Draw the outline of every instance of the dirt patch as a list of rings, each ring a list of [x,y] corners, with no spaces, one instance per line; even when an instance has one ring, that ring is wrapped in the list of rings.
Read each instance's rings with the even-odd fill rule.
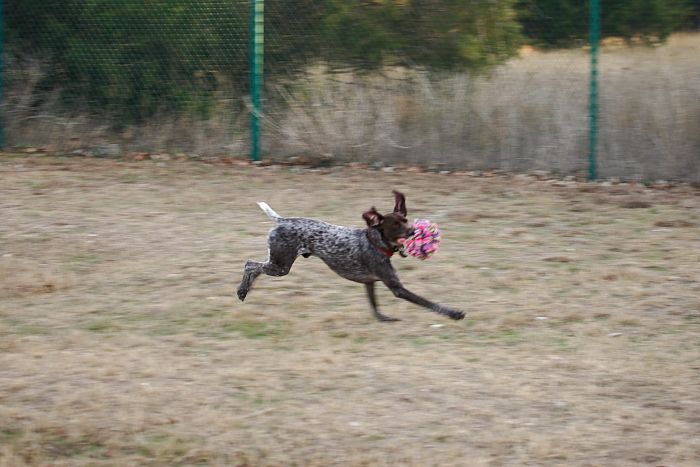
[[[417,465],[697,465],[700,379],[700,248],[698,191],[685,185],[658,190],[626,185],[618,189],[639,194],[650,205],[627,210],[610,190],[576,182],[558,186],[502,176],[488,178],[400,172],[378,172],[348,168],[325,171],[209,165],[182,161],[119,161],[3,155],[0,166],[0,465]],[[380,211],[392,208],[391,187],[406,192],[409,214],[438,222],[445,236],[439,253],[429,261],[396,258],[395,264],[409,290],[468,312],[464,322],[452,322],[379,291],[383,311],[404,321],[387,325],[373,320],[362,287],[334,276],[318,259],[299,259],[286,278],[261,277],[244,305],[233,298],[245,260],[266,255],[265,235],[271,224],[254,202],[264,200],[282,215],[317,217],[336,224],[362,226],[361,212],[374,204]]]

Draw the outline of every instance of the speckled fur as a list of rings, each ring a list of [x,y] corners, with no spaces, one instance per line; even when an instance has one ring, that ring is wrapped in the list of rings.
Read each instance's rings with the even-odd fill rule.
[[[389,257],[381,253],[377,246],[391,251],[396,248],[382,236],[381,228],[373,227],[362,229],[339,226],[312,219],[296,217],[289,218],[281,217],[265,203],[258,204],[277,225],[268,233],[269,256],[266,262],[246,261],[243,277],[237,293],[240,300],[245,299],[253,283],[260,274],[264,273],[271,276],[283,276],[289,273],[292,265],[298,256],[317,256],[335,272],[342,277],[352,281],[365,284],[371,307],[376,318],[382,321],[396,321],[396,319],[385,316],[378,311],[374,291],[374,282],[382,281],[396,296],[425,307],[454,319],[461,319],[465,316],[463,312],[438,305],[414,294],[403,287],[392,265]],[[405,217],[405,201],[400,193],[396,193],[398,210],[400,195],[402,202],[401,208]]]

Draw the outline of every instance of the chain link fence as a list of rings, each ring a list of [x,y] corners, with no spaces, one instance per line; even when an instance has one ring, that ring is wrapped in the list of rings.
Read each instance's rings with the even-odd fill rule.
[[[181,1],[160,0],[152,1],[128,0],[117,2],[90,0],[30,1],[24,2],[6,2],[6,86],[4,109],[8,144],[12,146],[44,146],[53,151],[90,151],[107,143],[126,151],[239,152],[247,142],[246,110],[242,97],[248,94],[248,3],[222,0]]]
[[[479,2],[475,0],[455,2],[427,1],[268,0],[264,2],[264,62],[261,106],[253,113],[259,118],[262,158],[279,160],[306,159],[328,164],[353,161],[379,165],[418,165],[440,169],[543,170],[567,174],[586,173],[589,129],[588,101],[590,58],[586,45],[587,6],[579,3],[564,22],[545,0]],[[124,0],[118,3],[101,0],[5,0],[4,95],[2,109],[7,146],[30,147],[56,152],[102,153],[155,152],[247,157],[251,147],[251,1],[215,0]],[[600,60],[600,104],[599,175],[636,179],[700,179],[700,38],[692,33],[669,34],[658,25],[652,32],[628,33],[622,28],[603,42]],[[603,29],[616,26],[603,17]]]

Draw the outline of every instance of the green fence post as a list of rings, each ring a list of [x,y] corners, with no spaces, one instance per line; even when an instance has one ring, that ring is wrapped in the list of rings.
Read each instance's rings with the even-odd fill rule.
[[[250,58],[250,85],[251,107],[251,122],[250,131],[251,145],[250,156],[251,160],[256,161],[260,160],[260,120],[262,89],[264,50],[264,0],[251,0],[250,32],[250,48],[249,52]]]
[[[598,56],[600,36],[600,7],[599,0],[590,0],[590,32],[589,36],[591,51],[591,65],[590,78],[589,101],[589,132],[588,179],[592,181],[597,179],[597,153],[598,131]]]
[[[4,93],[4,27],[3,2],[0,0],[0,108],[2,108]],[[4,114],[0,113],[0,150],[5,148],[5,137]]]

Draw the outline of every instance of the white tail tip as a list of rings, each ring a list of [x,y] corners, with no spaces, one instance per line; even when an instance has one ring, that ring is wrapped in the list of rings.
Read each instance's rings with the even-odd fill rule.
[[[259,207],[267,214],[270,219],[275,220],[281,217],[266,203],[264,202],[258,202]]]

